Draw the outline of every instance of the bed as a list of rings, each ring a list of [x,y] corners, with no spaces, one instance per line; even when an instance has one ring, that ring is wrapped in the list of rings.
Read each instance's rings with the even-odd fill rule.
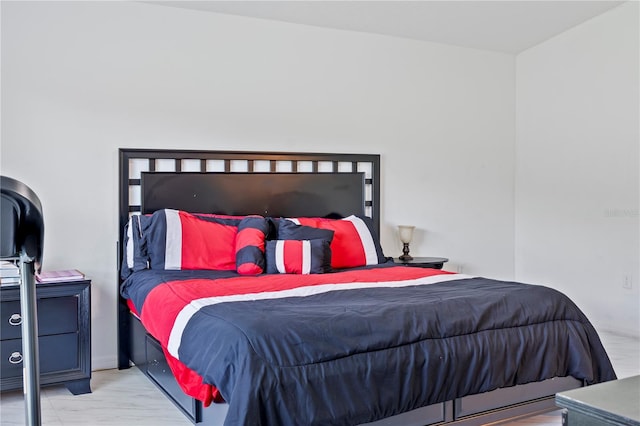
[[[365,424],[379,425],[481,424],[530,415],[553,409],[555,392],[615,379],[615,373],[594,329],[582,312],[565,296],[549,288],[396,265],[385,256],[377,238],[380,227],[380,157],[376,155],[120,149],[120,207],[118,343],[118,368],[138,367],[193,423],[234,425]]]

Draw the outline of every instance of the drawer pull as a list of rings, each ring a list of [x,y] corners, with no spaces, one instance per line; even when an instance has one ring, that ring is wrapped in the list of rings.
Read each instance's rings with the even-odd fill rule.
[[[9,324],[13,326],[17,326],[22,324],[22,318],[20,314],[18,313],[13,313],[8,320]]]
[[[18,364],[22,362],[23,358],[22,354],[19,352],[14,352],[9,356],[8,361],[12,364]]]

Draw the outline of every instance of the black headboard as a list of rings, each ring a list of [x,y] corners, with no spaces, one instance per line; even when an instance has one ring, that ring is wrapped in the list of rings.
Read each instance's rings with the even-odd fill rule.
[[[119,189],[119,209],[120,231],[121,233],[131,213],[142,212],[144,198],[146,213],[159,208],[175,208],[189,204],[185,198],[218,196],[215,181],[250,180],[253,174],[257,181],[247,185],[265,186],[261,182],[267,179],[276,186],[278,178],[283,186],[285,180],[290,179],[286,184],[289,192],[302,192],[307,197],[328,197],[333,191],[326,191],[323,181],[337,188],[347,185],[357,185],[353,179],[363,179],[362,206],[361,213],[372,218],[379,232],[380,194],[380,156],[372,154],[341,154],[250,152],[170,150],[119,149],[120,180]],[[324,215],[329,213],[356,214],[350,210],[356,206],[349,204],[335,213],[341,202],[353,203],[353,199],[347,199],[338,189],[336,203],[328,204],[326,212],[309,212],[314,215]],[[143,180],[155,185],[165,174],[175,183],[164,182],[171,191],[159,191],[163,195],[144,193],[142,191],[152,192],[152,188],[142,188]],[[302,216],[294,211],[290,212],[284,208],[277,210],[272,203],[267,206],[267,214],[274,216]],[[205,212],[211,213],[221,205],[234,209],[228,200],[222,200],[216,206],[196,203],[195,206]],[[244,211],[236,210],[237,214],[264,214],[264,211]],[[171,197],[183,197],[179,204],[171,204]],[[264,194],[283,196],[277,191]],[[331,184],[331,175],[338,175],[336,180]],[[256,204],[255,210],[266,206]],[[239,174],[233,179],[228,175]],[[270,178],[266,174],[277,175]],[[212,196],[209,190],[215,191]],[[235,197],[241,201],[243,197]]]
[[[295,216],[344,217],[352,214],[363,215],[365,210],[364,201],[365,178],[363,172],[351,173],[268,173],[253,172],[205,173],[143,172],[141,181],[142,187],[141,209],[144,214],[167,208],[192,212],[243,215],[258,214],[267,217]]]
[[[119,149],[119,239],[131,214],[151,212],[161,208],[171,208],[201,212],[245,215],[254,214],[277,217],[314,216],[361,214],[371,217],[378,232],[380,224],[380,156],[372,154],[340,154],[171,150]],[[118,313],[118,366],[125,369],[129,364],[129,312],[125,300],[120,297]],[[122,257],[121,241],[118,247],[118,266]]]

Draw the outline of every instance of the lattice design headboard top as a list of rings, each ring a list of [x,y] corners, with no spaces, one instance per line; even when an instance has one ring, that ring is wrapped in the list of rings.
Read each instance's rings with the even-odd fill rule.
[[[275,173],[296,174],[325,173],[329,174],[342,173],[363,173],[364,179],[363,214],[372,218],[376,228],[379,232],[379,202],[380,156],[373,154],[328,154],[306,153],[273,153],[249,152],[171,150],[120,149],[120,229],[122,230],[130,214],[141,212],[142,200],[142,190],[141,186],[143,173],[170,172],[178,174],[187,173]]]

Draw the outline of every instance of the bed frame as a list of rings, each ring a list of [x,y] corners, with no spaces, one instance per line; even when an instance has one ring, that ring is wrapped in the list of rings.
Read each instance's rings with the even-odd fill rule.
[[[373,219],[375,228],[380,231],[380,156],[369,154],[338,154],[164,150],[119,149],[119,230],[121,239],[130,214],[149,213],[161,207],[213,213],[240,214],[261,214],[275,216],[302,216],[296,212],[280,211],[277,207],[265,205],[234,207],[222,202],[230,210],[220,211],[203,201],[222,196],[211,183],[212,175],[228,176],[235,173],[243,179],[253,174],[258,181],[264,181],[265,174],[300,176],[299,186],[308,186],[308,178],[315,175],[355,174],[362,177],[361,211],[335,212],[336,206],[327,207],[328,211],[316,215],[336,213],[344,215],[363,213]],[[537,414],[555,409],[554,393],[582,386],[580,381],[567,377],[501,389],[477,395],[471,395],[425,407],[369,424],[377,426],[403,425],[460,424],[474,425],[499,422]],[[133,363],[193,422],[211,426],[223,424],[226,413],[226,404],[214,404],[206,408],[200,402],[183,393],[172,375],[158,341],[148,334],[137,317],[130,312],[124,299],[119,296],[118,319],[118,368],[125,369]],[[142,187],[152,174],[158,174],[153,181],[155,186],[162,185],[159,192]],[[156,194],[180,194],[180,200],[175,203]],[[118,243],[118,260],[122,259],[122,243]],[[287,193],[299,193],[296,189]]]

